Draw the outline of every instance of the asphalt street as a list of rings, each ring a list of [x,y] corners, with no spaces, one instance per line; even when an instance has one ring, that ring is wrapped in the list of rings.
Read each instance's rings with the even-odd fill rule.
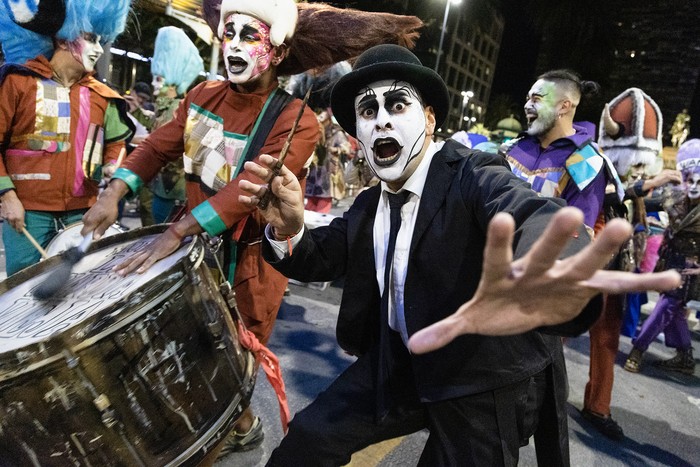
[[[588,373],[588,334],[567,340],[565,346],[570,388],[568,407],[572,466],[700,466],[700,365],[693,376],[666,372],[652,366],[653,362],[673,356],[673,352],[657,340],[645,355],[644,367],[639,375],[626,372],[622,367],[631,346],[629,338],[622,336],[615,369],[615,384],[611,413],[624,429],[626,437],[621,443],[608,440],[592,428],[579,414]],[[354,360],[338,347],[335,337],[335,326],[342,287],[340,282],[332,284],[290,285],[290,295],[284,299],[270,345],[280,359],[292,415],[305,406]],[[215,467],[252,467],[263,466],[282,437],[277,400],[262,371],[258,378],[251,405],[255,412],[263,421],[265,440],[259,448],[251,451],[231,454],[217,461]],[[428,433],[420,432],[413,435],[372,446],[355,455],[350,466],[415,466]],[[520,466],[536,466],[534,449],[531,445],[521,449]],[[138,228],[138,220],[126,217],[123,221],[130,228]],[[0,278],[4,277],[4,250],[0,254]],[[693,332],[694,349],[699,349],[700,333]],[[648,314],[654,301],[643,309]]]

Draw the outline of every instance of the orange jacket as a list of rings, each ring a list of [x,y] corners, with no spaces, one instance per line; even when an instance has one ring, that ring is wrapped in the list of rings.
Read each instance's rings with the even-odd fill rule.
[[[96,200],[102,165],[116,160],[131,131],[113,102],[122,97],[88,74],[68,89],[51,79],[53,71],[46,57],[41,56],[21,66],[13,66],[0,87],[0,148],[2,152],[0,163],[0,190],[14,189],[26,210],[65,211],[90,207]]]

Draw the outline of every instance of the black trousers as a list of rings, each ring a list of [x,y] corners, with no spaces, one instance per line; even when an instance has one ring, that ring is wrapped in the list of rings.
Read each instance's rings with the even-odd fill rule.
[[[376,354],[368,353],[357,360],[308,406],[293,417],[287,435],[271,456],[267,466],[341,466],[349,463],[352,454],[374,443],[412,433],[427,427],[430,433],[418,465],[423,466],[515,466],[518,462],[519,450],[535,432],[546,391],[546,370],[520,382],[491,391],[440,402],[422,403],[406,388],[414,386],[411,381],[405,381],[403,386],[395,381],[393,404],[389,413],[380,423],[376,422],[376,400],[374,383],[376,368],[372,361]]]

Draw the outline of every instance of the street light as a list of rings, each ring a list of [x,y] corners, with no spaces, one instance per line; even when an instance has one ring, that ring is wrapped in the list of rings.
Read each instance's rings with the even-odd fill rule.
[[[466,109],[470,99],[474,96],[474,95],[473,91],[469,90],[470,91],[462,91],[461,94],[463,98],[460,117],[460,127],[464,124],[463,122],[468,120],[468,119],[465,115],[465,109]]]
[[[457,4],[461,3],[461,0],[446,0],[446,5],[443,19],[443,23],[440,38],[437,54],[435,66],[435,72],[437,73],[441,55],[446,27],[450,8],[450,4]]]

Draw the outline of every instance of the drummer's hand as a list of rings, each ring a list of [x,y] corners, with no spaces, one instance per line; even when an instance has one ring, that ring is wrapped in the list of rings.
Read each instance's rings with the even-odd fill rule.
[[[114,162],[109,162],[103,166],[102,169],[102,177],[108,180],[113,176],[118,167]]]
[[[203,231],[195,217],[190,214],[177,222],[171,224],[169,228],[141,250],[129,258],[114,267],[114,272],[121,276],[127,275],[135,271],[136,273],[141,274],[145,272],[154,264],[158,261],[172,254],[180,247],[182,240],[186,237],[200,233]]]
[[[261,198],[268,188],[267,183],[256,184],[243,179],[239,183],[239,187],[250,195],[239,195],[239,202],[247,206],[258,207],[266,221],[273,227],[276,235],[284,237],[294,235],[302,229],[304,222],[304,213],[303,194],[298,179],[287,167],[281,166],[280,175],[272,179],[271,186],[273,195],[265,209],[259,208],[258,204]],[[246,171],[255,175],[262,181],[268,180],[272,172],[271,168],[277,163],[277,159],[268,155],[261,155],[259,159],[265,166],[250,161],[245,163],[244,167]]]
[[[674,289],[680,285],[680,275],[674,271],[649,274],[639,274],[602,269],[632,233],[631,225],[625,221],[616,219],[607,223],[596,239],[574,255],[560,260],[558,258],[583,221],[583,215],[577,208],[562,208],[552,219],[541,237],[522,258],[512,261],[512,247],[515,224],[512,217],[504,213],[497,214],[489,224],[480,283],[472,299],[465,303],[453,314],[412,335],[407,345],[413,353],[423,353],[443,347],[460,335],[475,334],[500,336],[523,333],[541,326],[556,325],[574,319],[594,295],[604,292],[616,294],[637,291]]]
[[[121,276],[125,276],[135,271],[138,275],[147,271],[153,264],[175,252],[180,247],[182,238],[174,233],[170,228],[158,236],[141,250],[114,267],[112,271]]]
[[[23,228],[26,226],[25,221],[25,210],[15,191],[16,190],[9,190],[2,195],[0,206],[0,216],[18,232],[22,232]]]
[[[98,197],[96,202],[84,215],[82,219],[84,225],[81,231],[81,235],[84,236],[89,232],[93,232],[93,240],[99,240],[105,232],[118,218],[118,204],[122,197],[129,192],[128,185],[120,179],[116,179],[111,181],[107,187]]]

